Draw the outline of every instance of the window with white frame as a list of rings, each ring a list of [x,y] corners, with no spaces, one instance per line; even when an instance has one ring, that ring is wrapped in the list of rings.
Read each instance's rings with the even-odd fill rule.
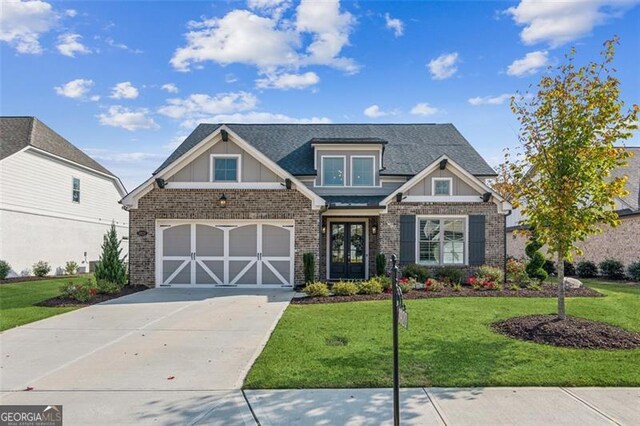
[[[78,203],[80,202],[80,179],[74,177],[72,181],[72,201]]]
[[[322,178],[323,186],[344,186],[345,182],[345,157],[340,157],[322,156]]]
[[[465,217],[445,218],[429,218],[418,218],[417,223],[418,228],[417,249],[417,257],[418,263],[433,265],[460,265],[465,263],[465,255],[467,234]]]
[[[239,182],[239,156],[216,156],[218,155],[212,157],[212,164],[213,168],[212,175],[212,181],[219,182]]]
[[[448,196],[452,195],[452,178],[432,178],[432,192],[434,196]]]
[[[374,169],[375,157],[371,156],[351,156],[351,186],[374,186]]]

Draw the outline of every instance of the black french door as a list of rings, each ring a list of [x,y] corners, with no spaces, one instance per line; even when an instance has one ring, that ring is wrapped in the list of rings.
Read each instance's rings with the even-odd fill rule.
[[[366,248],[365,227],[365,222],[331,222],[330,227],[330,279],[365,279],[365,252]]]

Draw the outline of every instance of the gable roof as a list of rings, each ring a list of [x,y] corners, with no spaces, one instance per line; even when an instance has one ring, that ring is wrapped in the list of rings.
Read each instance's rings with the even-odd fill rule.
[[[495,176],[495,172],[452,124],[226,124],[227,127],[292,175],[315,175],[313,149],[312,144],[322,140],[367,140],[386,141],[382,175],[395,175],[412,176],[418,173],[437,158],[445,155],[454,160],[470,173],[479,176]],[[223,124],[200,124],[154,173],[155,174],[171,164],[199,142],[219,128]]]
[[[1,160],[17,152],[28,146],[34,147],[46,152],[116,178],[116,176],[86,154],[43,123],[35,117],[6,117],[0,117],[0,160]]]

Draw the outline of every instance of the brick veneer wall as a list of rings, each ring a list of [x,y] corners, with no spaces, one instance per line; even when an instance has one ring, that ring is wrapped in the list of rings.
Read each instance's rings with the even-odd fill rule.
[[[388,207],[388,212],[380,216],[379,235],[379,241],[380,251],[386,255],[389,263],[393,253],[399,257],[400,241],[400,215],[485,215],[485,264],[501,268],[505,266],[505,248],[504,244],[505,228],[505,216],[497,212],[497,206],[493,203],[413,203],[403,202],[399,203],[393,202]],[[472,274],[476,267],[463,267],[468,275]]]
[[[311,209],[311,201],[297,190],[224,190],[227,201],[227,207],[223,208],[218,205],[218,200],[224,191],[203,189],[161,189],[155,188],[139,200],[138,208],[130,211],[130,241],[129,254],[130,280],[132,284],[154,287],[155,283],[155,225],[157,219],[192,219],[196,220],[217,219],[288,220],[295,220],[295,258],[294,273],[295,285],[301,285],[303,281],[302,255],[306,252],[318,253],[319,241],[319,211]],[[138,231],[146,231],[146,235],[140,237]]]

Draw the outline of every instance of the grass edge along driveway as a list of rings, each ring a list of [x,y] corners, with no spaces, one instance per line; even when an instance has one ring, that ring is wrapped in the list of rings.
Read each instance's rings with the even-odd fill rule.
[[[494,332],[489,326],[493,322],[515,316],[539,313],[555,313],[556,298],[439,298],[407,301],[409,316],[409,329],[400,331],[400,353],[401,387],[435,386],[440,387],[510,386],[640,386],[640,349],[611,351],[560,348],[512,339]],[[392,386],[391,355],[391,309],[389,300],[315,305],[290,305],[274,331],[267,345],[251,369],[245,381],[244,388],[333,388],[388,387]],[[640,286],[618,285],[591,281],[588,285],[605,294],[603,298],[571,298],[567,300],[567,314],[617,325],[626,329],[640,331]]]

